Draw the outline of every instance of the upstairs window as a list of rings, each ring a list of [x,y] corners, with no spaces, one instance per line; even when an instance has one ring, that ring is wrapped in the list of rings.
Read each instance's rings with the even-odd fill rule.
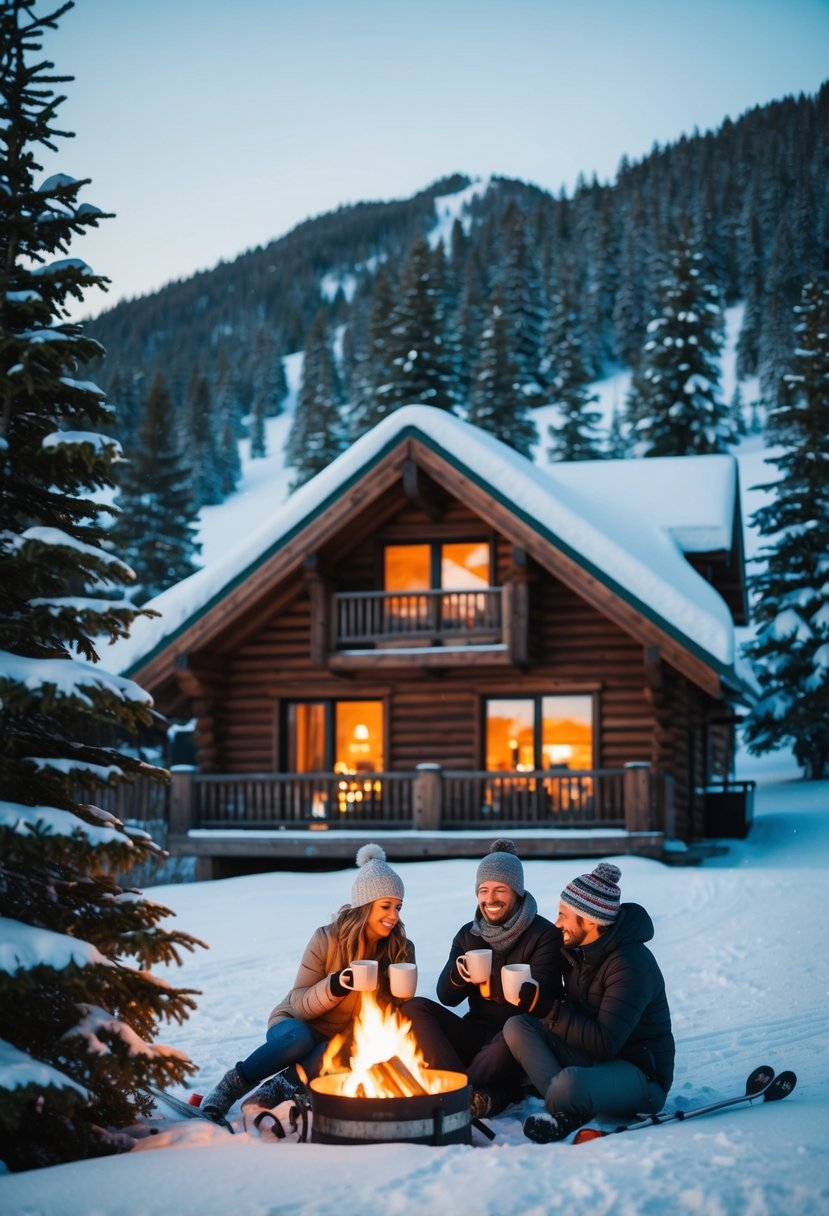
[[[397,544],[384,546],[383,588],[387,591],[411,592],[435,590],[482,590],[492,585],[490,543],[486,540],[462,542],[436,542],[425,544]]]

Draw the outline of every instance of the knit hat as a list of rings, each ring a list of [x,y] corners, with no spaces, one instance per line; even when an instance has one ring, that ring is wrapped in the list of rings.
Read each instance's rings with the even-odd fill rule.
[[[356,861],[360,870],[353,883],[352,889],[351,906],[356,907],[362,906],[381,898],[404,899],[404,886],[402,880],[386,861],[386,853],[379,844],[372,843],[361,846],[356,855]]]
[[[508,886],[520,897],[525,894],[523,865],[516,854],[516,846],[511,840],[502,838],[493,842],[489,852],[478,866],[476,878],[476,893],[481,884],[488,881],[502,883]]]
[[[561,900],[573,908],[580,914],[600,924],[608,925],[614,922],[619,912],[621,893],[618,884],[621,872],[618,867],[610,863],[599,863],[591,874],[584,874],[571,881],[561,893]]]

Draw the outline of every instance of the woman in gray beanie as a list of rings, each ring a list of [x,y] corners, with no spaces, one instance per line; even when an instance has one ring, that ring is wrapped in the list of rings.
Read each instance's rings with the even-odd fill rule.
[[[359,1007],[361,994],[352,989],[353,977],[349,964],[356,959],[376,959],[379,963],[376,997],[382,1006],[392,1000],[388,980],[388,964],[415,961],[414,945],[407,939],[400,914],[404,893],[403,881],[385,860],[385,852],[379,844],[367,844],[359,849],[356,858],[359,871],[352,885],[351,902],[342,907],[329,925],[317,928],[305,949],[293,987],[269,1015],[266,1041],[245,1059],[236,1063],[201,1102],[202,1112],[220,1122],[234,1103],[266,1078],[271,1078],[242,1105],[257,1109],[272,1108],[291,1096],[301,1084],[293,1065],[299,1061],[307,1075],[314,1077],[319,1071],[326,1046],[335,1035],[347,1031]]]

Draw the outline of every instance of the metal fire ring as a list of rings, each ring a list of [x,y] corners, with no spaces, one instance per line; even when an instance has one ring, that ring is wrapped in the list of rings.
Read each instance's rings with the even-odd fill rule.
[[[342,1119],[314,1113],[314,1129],[319,1134],[378,1141],[411,1140],[435,1134],[436,1124],[435,1118],[399,1121],[381,1121]],[[470,1111],[466,1109],[454,1114],[444,1115],[440,1123],[441,1134],[451,1133],[467,1126],[471,1119]]]

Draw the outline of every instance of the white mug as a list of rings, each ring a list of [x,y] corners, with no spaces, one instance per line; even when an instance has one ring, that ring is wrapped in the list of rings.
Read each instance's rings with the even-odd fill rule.
[[[517,1005],[520,999],[520,990],[524,983],[532,980],[530,965],[525,963],[502,965],[501,972],[501,983],[504,996],[509,1003]]]
[[[467,952],[456,959],[458,969],[463,979],[467,982],[478,984],[486,982],[490,977],[492,965],[492,949],[475,949]]]
[[[408,962],[390,964],[388,970],[390,989],[393,996],[402,999],[409,999],[414,997],[417,984],[417,964]]]
[[[373,991],[377,988],[378,976],[378,960],[354,960],[340,974],[340,983],[349,990],[358,991]],[[347,978],[350,974],[350,982]]]

